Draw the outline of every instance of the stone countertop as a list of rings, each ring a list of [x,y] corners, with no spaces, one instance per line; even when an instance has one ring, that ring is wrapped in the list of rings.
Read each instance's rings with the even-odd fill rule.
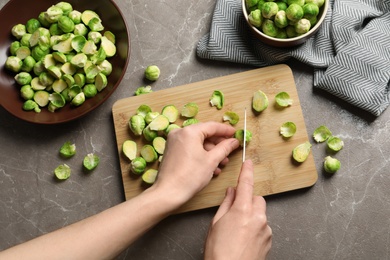
[[[185,1],[116,0],[126,19],[131,37],[131,59],[122,82],[114,94],[99,108],[79,120],[56,126],[33,125],[19,120],[0,107],[0,250],[4,249],[85,218],[124,201],[124,196],[111,112],[114,102],[122,98],[132,96],[136,88],[144,84],[143,73],[145,66],[156,63],[162,71],[160,80],[152,84],[154,91],[252,69],[254,67],[197,59],[195,52],[197,42],[209,29],[215,2],[211,0]],[[311,68],[294,61],[289,61],[298,90],[308,133],[312,133],[317,126],[326,125],[345,141],[345,148],[337,154],[343,166],[333,177],[323,173],[322,160],[327,155],[323,145],[314,145],[312,150],[319,176],[317,183],[311,188],[267,197],[267,212],[269,223],[273,230],[273,246],[268,259],[389,259],[390,209],[390,177],[389,166],[390,144],[390,110],[385,111],[380,117],[376,118],[341,102],[327,94],[313,89],[313,72]],[[204,240],[211,220],[218,208],[210,208],[168,217],[126,250],[118,259],[202,259]],[[53,177],[53,169],[64,161],[58,156],[58,148],[68,139],[77,145],[77,155],[66,162],[77,169],[66,182],[57,182]],[[84,155],[93,152],[99,154],[102,162],[92,174],[84,174],[81,169],[81,161]],[[7,0],[0,0],[0,7],[4,6]]]

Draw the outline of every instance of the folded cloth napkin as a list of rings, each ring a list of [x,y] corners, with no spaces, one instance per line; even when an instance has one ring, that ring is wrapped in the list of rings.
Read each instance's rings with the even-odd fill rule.
[[[303,44],[298,46],[287,48],[270,47],[256,39],[250,31],[243,16],[241,0],[217,0],[209,33],[201,38],[197,46],[197,54],[200,58],[254,65],[260,67],[282,63],[290,58],[294,58],[304,63],[314,67],[314,87],[325,90],[347,102],[378,116],[387,108],[390,103],[389,89],[390,83],[390,0],[329,0],[329,8],[325,19],[318,32]]]

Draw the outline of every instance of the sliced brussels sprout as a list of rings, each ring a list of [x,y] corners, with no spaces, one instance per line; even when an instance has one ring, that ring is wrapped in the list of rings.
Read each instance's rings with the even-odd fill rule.
[[[191,118],[196,116],[199,110],[199,108],[197,104],[193,102],[191,102],[186,104],[185,104],[183,108],[182,107],[181,116],[188,118]]]
[[[61,147],[59,151],[60,155],[66,158],[69,158],[75,155],[76,153],[76,146],[75,144],[70,142],[71,141],[66,141]]]
[[[236,138],[239,142],[241,147],[243,147],[244,143],[244,129],[238,129],[240,130],[236,130],[234,134],[234,138]],[[252,139],[252,132],[250,130],[246,130],[245,140],[247,145]]]
[[[145,120],[143,116],[136,114],[138,115],[134,115],[130,118],[128,123],[129,125],[130,130],[132,131],[134,135],[139,136],[141,135],[146,125]]]
[[[73,85],[70,89],[69,87],[68,95],[70,99],[71,99],[75,98],[78,94],[82,92],[82,88],[76,85],[74,87]]]
[[[107,86],[108,82],[107,77],[102,73],[98,73],[95,78],[95,85],[98,91],[100,92]]]
[[[40,81],[38,77],[34,77],[31,82],[31,86],[34,91],[43,90],[47,89],[46,88],[46,86],[40,83]]]
[[[81,92],[79,93],[72,99],[71,104],[75,106],[78,106],[82,105],[85,101],[85,96],[84,92]]]
[[[52,85],[52,90],[57,93],[60,93],[68,87],[68,85],[65,80],[61,79],[57,79],[59,80],[55,80]]]
[[[185,120],[184,119],[182,126],[184,127],[195,124],[199,123],[199,120],[195,118],[189,118]]]
[[[99,18],[100,19],[98,14],[95,12],[91,10],[86,10],[82,12],[81,19],[84,24],[88,25],[91,19],[95,18]]]
[[[284,122],[280,128],[280,134],[284,137],[288,138],[293,136],[296,132],[296,127],[295,123],[291,122]]]
[[[20,71],[23,64],[23,61],[19,58],[15,56],[9,56],[6,61],[5,64],[6,69],[7,69],[13,72],[18,73]]]
[[[310,142],[306,141],[306,142],[299,145],[294,148],[292,152],[293,159],[297,162],[301,163],[305,161],[308,157],[310,153],[311,149],[311,145],[312,146]]]
[[[94,42],[96,44],[100,43],[102,36],[103,35],[99,32],[95,31],[90,31],[87,36],[88,38],[88,40],[90,40]]]
[[[158,155],[153,146],[149,144],[146,144],[141,148],[140,153],[141,157],[144,158],[147,163],[151,163],[155,162],[158,158]]]
[[[22,46],[18,48],[16,52],[16,57],[17,57],[22,60],[23,60],[27,57],[31,55],[31,52],[29,47],[26,46]]]
[[[113,57],[116,53],[116,48],[115,44],[110,41],[107,37],[103,36],[101,39],[101,46],[104,50],[106,54],[107,57]]]
[[[104,30],[104,27],[100,18],[97,18],[95,17],[91,19],[88,24],[87,24],[91,31],[95,31],[99,32]]]
[[[54,92],[49,95],[49,100],[52,105],[57,108],[61,108],[61,107],[65,106],[66,102],[65,98],[59,93]]]
[[[145,70],[144,74],[146,79],[147,79],[151,81],[155,81],[159,78],[160,74],[160,70],[158,66],[154,65],[149,65]]]
[[[151,111],[147,113],[144,118],[146,123],[147,124],[149,125],[156,117],[160,115],[160,113],[156,111]]]
[[[293,104],[293,100],[291,99],[289,94],[286,92],[280,92],[276,94],[275,99],[276,102],[278,106],[283,107],[291,106]]]
[[[335,136],[332,136],[327,139],[327,145],[330,150],[334,152],[338,152],[339,151],[344,147],[344,143],[340,138]]]
[[[337,159],[330,156],[326,156],[324,160],[323,167],[324,165],[324,170],[328,173],[334,173],[340,169],[341,165],[340,161]]]
[[[166,143],[166,139],[163,137],[159,136],[155,138],[154,137],[152,144],[155,150],[158,154],[163,155],[165,150]]]
[[[162,115],[158,115],[157,117],[153,119],[154,120],[150,122],[149,126],[152,131],[163,131],[168,127],[170,123],[168,118],[166,116]]]
[[[59,180],[65,180],[69,178],[71,174],[71,169],[67,164],[63,164],[58,166],[54,169],[54,173],[55,177]]]
[[[105,52],[103,48],[99,48],[99,50],[93,54],[90,58],[91,62],[94,64],[99,64],[107,58],[105,57],[107,57]]]
[[[68,88],[69,87],[73,87],[71,86],[75,85],[75,81],[73,76],[69,74],[66,74],[62,76],[62,81],[63,79],[66,83]]]
[[[144,158],[139,156],[139,157],[134,158],[131,162],[131,172],[133,172],[135,174],[139,175],[143,173],[145,171],[147,163],[146,162]]]
[[[137,143],[132,140],[125,140],[122,145],[122,151],[125,156],[131,161],[136,158],[137,154]]]
[[[72,38],[71,43],[72,48],[77,52],[81,52],[83,49],[87,41],[85,37],[82,35],[76,35],[76,36]]]
[[[261,112],[265,110],[268,106],[269,103],[267,95],[262,91],[261,90],[257,90],[259,91],[254,92],[252,102],[252,108],[257,112]]]
[[[154,138],[156,138],[158,136],[158,132],[153,130],[151,130],[149,126],[146,126],[142,132],[143,135],[146,141],[152,142]]]
[[[145,94],[153,92],[152,87],[148,85],[149,86],[142,86],[136,89],[135,93],[133,93],[137,96],[142,95],[140,94]]]
[[[71,36],[65,40],[63,40],[54,45],[53,45],[52,49],[55,51],[57,51],[63,53],[68,53],[72,52],[73,49],[71,44],[74,36]]]
[[[84,168],[90,171],[94,169],[98,166],[100,162],[100,158],[96,155],[92,153],[88,153],[84,158],[83,163]]]
[[[211,106],[215,106],[218,110],[222,109],[224,105],[224,95],[222,91],[218,90],[214,90],[211,97],[209,103],[210,101]]]
[[[154,184],[155,180],[157,179],[158,171],[159,170],[153,169],[148,169],[143,173],[141,178],[145,183],[150,185]]]
[[[110,31],[105,31],[103,35],[104,36],[110,41],[114,44],[116,43],[116,37],[114,33]]]
[[[108,60],[104,60],[103,62],[98,65],[98,67],[101,73],[102,73],[107,76],[109,76],[111,74],[112,70],[112,65]]]
[[[180,129],[181,127],[179,125],[175,124],[170,124],[165,131],[165,134],[168,135],[171,130],[176,129]]]
[[[23,107],[22,105],[23,110],[28,111],[34,110],[37,113],[41,112],[41,110],[39,106],[35,101],[31,100],[26,100],[23,105]]]
[[[74,66],[78,68],[84,68],[88,60],[88,58],[86,54],[84,53],[78,53],[71,59],[70,63]]]
[[[232,111],[226,111],[223,116],[223,121],[230,121],[228,122],[232,125],[236,125],[239,121],[239,119],[240,119],[238,114]]]
[[[179,116],[179,111],[176,107],[175,105],[167,105],[163,107],[162,112],[161,114],[167,117],[170,123],[175,123]]]
[[[62,77],[62,73],[60,68],[54,65],[52,65],[48,67],[47,70],[50,74],[52,76],[56,79],[60,79]]]
[[[41,90],[37,91],[36,91],[33,98],[36,103],[41,107],[45,107],[49,102],[49,95],[50,95],[47,91]]]
[[[314,130],[313,135],[314,140],[319,143],[319,142],[323,142],[327,140],[332,135],[331,131],[325,126],[324,125],[320,126]]]
[[[151,107],[145,104],[143,104],[139,106],[136,111],[136,114],[142,116],[144,119],[148,113],[153,111],[151,110],[153,109],[149,108]]]
[[[85,75],[82,73],[76,73],[74,76],[75,84],[80,87],[83,87],[86,83]]]

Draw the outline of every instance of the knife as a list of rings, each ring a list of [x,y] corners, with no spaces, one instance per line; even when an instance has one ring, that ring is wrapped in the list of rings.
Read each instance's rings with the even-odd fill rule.
[[[243,142],[243,147],[242,162],[246,161],[245,160],[246,152],[246,123],[247,125],[246,118],[246,108],[245,106],[244,113],[244,131],[243,129],[244,133]]]

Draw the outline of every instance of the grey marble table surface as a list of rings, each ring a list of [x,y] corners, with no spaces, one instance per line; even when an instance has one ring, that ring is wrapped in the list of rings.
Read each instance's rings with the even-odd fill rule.
[[[33,125],[19,120],[0,107],[0,251],[7,248],[88,217],[124,201],[124,196],[111,111],[114,101],[133,95],[135,89],[144,84],[143,75],[145,65],[156,64],[162,69],[161,78],[152,85],[154,91],[249,70],[254,67],[198,59],[195,53],[197,41],[209,30],[215,0],[183,1],[115,0],[125,17],[131,37],[131,57],[125,76],[115,93],[100,107],[83,118],[58,126]],[[390,140],[390,110],[385,111],[380,117],[376,118],[341,102],[330,95],[313,89],[313,70],[305,65],[292,60],[286,63],[291,67],[297,87],[308,134],[320,125],[326,125],[345,141],[345,148],[337,154],[343,166],[334,176],[325,175],[321,166],[326,153],[322,146],[313,146],[313,153],[319,177],[317,182],[312,188],[266,197],[269,223],[273,230],[273,245],[268,259],[390,259]],[[209,208],[168,217],[122,253],[117,259],[202,259],[204,240],[211,220],[218,208]],[[56,182],[53,177],[53,170],[61,161],[58,157],[58,148],[67,140],[73,140],[77,145],[78,155],[68,162],[76,166],[84,154],[94,152],[100,154],[101,164],[90,176],[76,171],[67,182]],[[0,8],[9,1],[0,0]]]

